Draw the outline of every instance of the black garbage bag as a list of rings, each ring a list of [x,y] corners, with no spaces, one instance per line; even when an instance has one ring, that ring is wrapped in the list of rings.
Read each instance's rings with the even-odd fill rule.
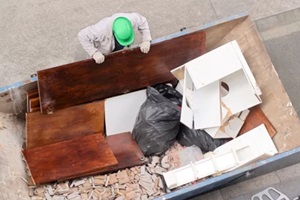
[[[215,139],[210,136],[206,131],[200,129],[198,130],[191,129],[182,124],[181,123],[179,132],[177,136],[177,140],[181,146],[190,146],[195,145],[199,147],[203,153],[204,153],[215,150],[218,146],[220,146],[228,141],[227,139]]]
[[[170,86],[166,84],[159,84],[154,86],[153,86],[156,90],[166,98],[169,100],[173,103],[181,107],[182,105],[182,94],[177,91],[177,90]]]
[[[155,155],[159,155],[165,152],[172,144],[176,139],[179,130],[180,120],[180,108],[169,100],[160,94],[157,90],[152,87],[147,87],[147,100],[143,103],[141,107],[134,126],[132,133],[133,138],[136,140],[139,146],[143,152],[145,156]]]

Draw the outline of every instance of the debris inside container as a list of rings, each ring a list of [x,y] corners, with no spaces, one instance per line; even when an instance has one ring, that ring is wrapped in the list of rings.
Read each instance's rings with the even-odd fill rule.
[[[142,199],[140,200],[152,199],[165,194],[169,191],[164,182],[163,177],[163,173],[176,168],[180,167],[180,159],[179,155],[180,151],[186,148],[182,146],[176,141],[165,153],[160,156],[147,157],[148,164],[128,168],[117,172],[85,177],[61,182],[57,182],[46,184],[39,186],[29,186],[29,195],[34,199],[43,199],[43,198],[56,200],[77,199],[88,199],[92,200],[101,199]]]
[[[151,199],[210,177],[219,175],[250,163],[276,154],[277,150],[271,139],[268,124],[254,123],[246,131],[242,132],[252,108],[262,103],[261,92],[247,63],[236,41],[232,41],[201,56],[189,61],[176,69],[172,68],[172,73],[178,80],[183,95],[172,87],[164,84],[143,88],[135,94],[118,96],[118,106],[124,107],[126,112],[131,109],[121,99],[127,97],[136,111],[138,106],[134,105],[134,98],[141,94],[139,101],[140,109],[137,115],[134,127],[132,127],[133,116],[123,113],[124,119],[116,119],[119,111],[113,111],[113,116],[107,119],[104,115],[111,111],[104,109],[103,102],[82,104],[79,98],[80,104],[74,106],[72,102],[65,102],[57,108],[63,108],[57,111],[51,109],[51,115],[39,114],[31,114],[37,111],[41,101],[37,95],[47,96],[47,90],[41,90],[37,92],[28,91],[27,140],[27,148],[23,152],[27,162],[30,179],[29,184],[37,186],[30,186],[29,193],[32,199]],[[104,119],[110,122],[109,134],[106,135]],[[116,139],[123,134],[110,127],[117,127],[126,132],[126,136]],[[110,98],[110,105],[104,108],[114,109],[115,99]],[[50,133],[43,130],[45,124],[55,131]],[[55,101],[50,100],[51,108],[55,108]],[[94,94],[89,93],[92,100],[96,100]],[[33,128],[29,128],[34,122],[38,125]],[[87,108],[92,104],[97,106],[92,109]],[[144,91],[147,97],[143,105],[141,101],[145,98]],[[114,93],[110,91],[106,92],[108,96]],[[58,98],[62,101],[63,97],[61,93]],[[103,140],[96,142],[100,135]],[[34,132],[39,125],[40,131]],[[44,72],[52,74],[51,70]],[[90,98],[87,94],[84,99]],[[31,146],[34,140],[36,145]],[[51,148],[55,150],[52,155]],[[37,123],[43,119],[43,123]],[[76,90],[81,89],[79,85]],[[81,90],[82,95],[86,94]],[[196,148],[191,152],[192,147]],[[136,89],[141,89],[139,85]]]

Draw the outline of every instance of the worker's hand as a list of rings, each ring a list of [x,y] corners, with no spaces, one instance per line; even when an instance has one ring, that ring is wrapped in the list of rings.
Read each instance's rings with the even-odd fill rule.
[[[105,59],[104,55],[100,52],[95,52],[92,57],[93,57],[93,58],[97,64],[99,64],[103,63]]]
[[[140,48],[141,52],[146,53],[148,53],[150,50],[150,41],[145,41],[140,44]]]

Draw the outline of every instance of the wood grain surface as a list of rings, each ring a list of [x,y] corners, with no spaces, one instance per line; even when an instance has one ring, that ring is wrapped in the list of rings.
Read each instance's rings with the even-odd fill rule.
[[[151,45],[151,51],[147,54],[141,53],[139,48],[129,49],[116,52],[106,56],[105,62],[101,64],[97,64],[91,59],[86,60],[46,69],[37,72],[38,78],[38,86],[41,104],[42,113],[52,112],[59,109],[118,95],[143,88],[152,85],[172,81],[176,79],[169,71],[205,53],[205,33],[198,31],[186,35],[164,41]]]
[[[110,148],[102,135],[103,134],[94,134],[62,142],[39,147],[23,150],[22,152],[25,158],[30,171],[32,180],[35,185],[43,184],[58,180],[66,180],[79,177],[84,176],[92,172],[95,173],[99,171],[103,172],[111,166],[117,165],[118,163]]]
[[[260,107],[261,106],[256,106],[251,108],[250,107],[250,112],[245,121],[239,133],[239,135],[240,135],[247,132],[256,127],[262,124],[264,124],[269,133],[270,136],[273,137],[276,135],[277,131],[263,112]]]
[[[32,89],[34,90],[30,90],[26,92],[27,104],[27,112],[35,112],[40,110],[39,94],[37,89]],[[33,100],[34,99],[36,100]],[[36,102],[33,102],[34,101]]]
[[[132,137],[132,136],[130,132],[125,132],[127,133],[122,133],[114,135],[108,136],[107,135],[106,140],[116,158],[119,164],[115,166],[110,168],[113,171],[115,171],[129,167],[131,167],[144,164],[146,163],[146,160],[140,148],[137,143]]]
[[[52,114],[43,114],[39,112],[26,113],[26,147],[31,148],[50,144],[67,140],[100,132],[100,133],[104,133],[104,101],[99,101],[86,104],[78,105],[63,109],[57,111]]]

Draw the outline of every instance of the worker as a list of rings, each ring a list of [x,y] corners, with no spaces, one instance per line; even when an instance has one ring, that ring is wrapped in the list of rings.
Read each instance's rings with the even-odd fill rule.
[[[118,13],[108,17],[104,18],[94,25],[89,26],[83,29],[78,33],[78,37],[81,44],[87,53],[94,59],[96,63],[101,64],[105,59],[105,55],[118,50],[122,49],[131,45],[134,41],[134,30],[138,30],[142,36],[142,42],[139,46],[142,53],[148,53],[150,49],[151,36],[149,27],[146,18],[137,13]]]

